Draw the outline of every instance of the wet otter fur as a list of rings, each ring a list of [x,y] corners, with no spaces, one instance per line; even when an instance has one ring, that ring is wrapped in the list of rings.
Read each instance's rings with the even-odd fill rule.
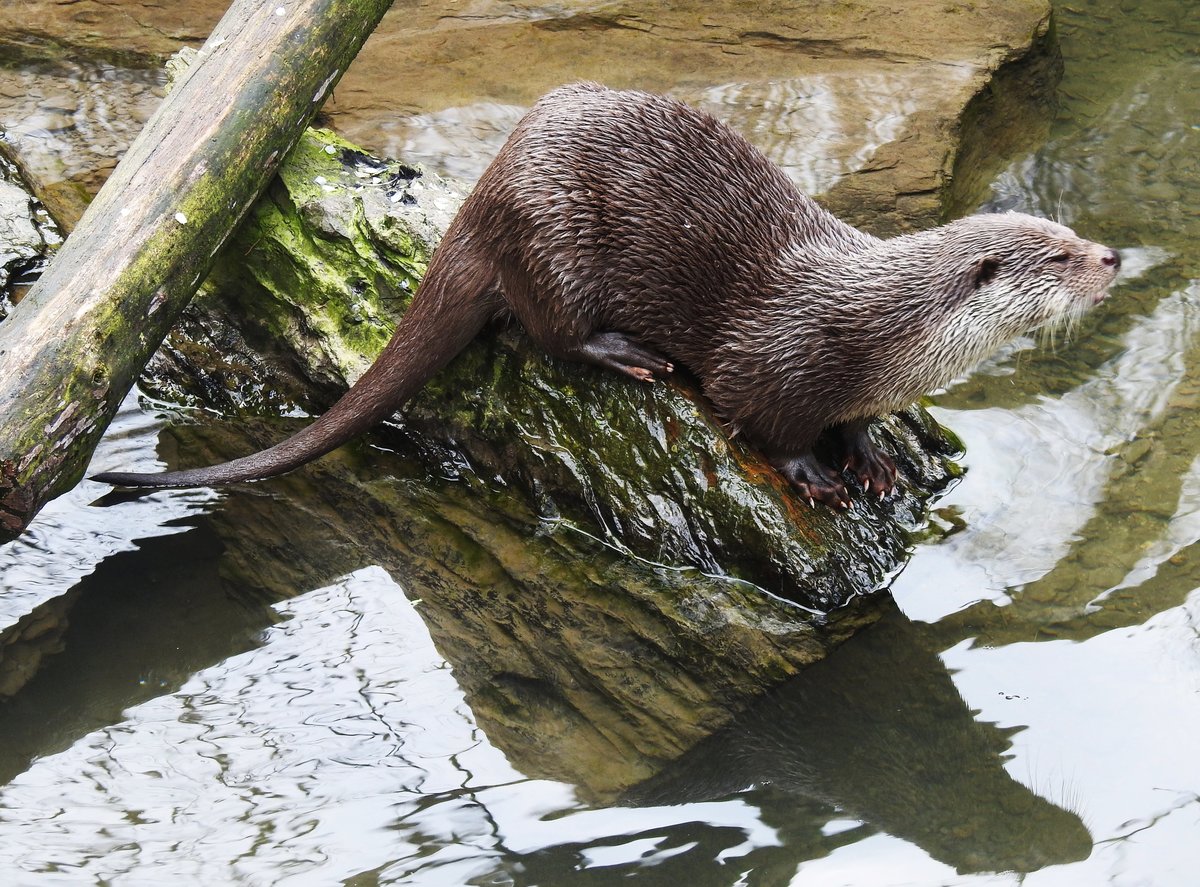
[[[852,470],[864,488],[883,496],[895,488],[895,466],[868,438],[868,422],[953,379],[1013,337],[1042,325],[1067,324],[1102,299],[1120,264],[1117,252],[1080,238],[1063,225],[1020,214],[977,215],[919,233],[879,240],[822,210],[746,140],[707,114],[665,97],[583,83],[551,91],[525,115],[462,207],[432,259],[427,275],[385,350],[363,376],[322,418],[268,450],[216,466],[158,474],[103,473],[93,479],[117,485],[162,487],[228,484],[279,475],[334,449],[396,411],[491,321],[513,315],[536,342],[553,355],[608,367],[645,382],[671,372],[676,361],[698,376],[707,397],[730,427],[757,445],[805,498],[847,508],[851,502],[839,468]],[[821,465],[812,453],[817,437],[828,428],[838,446],[839,465]]]

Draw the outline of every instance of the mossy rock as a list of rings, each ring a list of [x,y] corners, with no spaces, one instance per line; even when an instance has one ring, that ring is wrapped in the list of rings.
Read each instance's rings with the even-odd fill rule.
[[[412,401],[383,439],[442,474],[472,474],[517,494],[545,521],[567,523],[641,559],[746,581],[822,615],[880,588],[905,557],[910,532],[921,526],[929,500],[960,473],[949,457],[958,447],[918,406],[879,422],[873,433],[901,466],[899,492],[884,503],[860,494],[853,509],[843,514],[801,502],[755,451],[731,440],[688,379],[647,386],[594,369],[549,358],[516,329],[486,331]],[[377,160],[326,131],[306,135],[222,259],[207,289],[152,365],[144,387],[157,394],[232,414],[325,409],[382,348],[424,269],[430,249],[461,199],[463,191],[399,163]]]

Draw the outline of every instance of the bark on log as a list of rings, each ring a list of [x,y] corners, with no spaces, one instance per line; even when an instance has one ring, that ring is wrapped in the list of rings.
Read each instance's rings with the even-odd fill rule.
[[[79,481],[94,448],[135,379],[205,275],[213,257],[266,184],[392,0],[235,0],[192,67],[152,118],[43,277],[0,328],[0,540],[16,537],[44,504]]]

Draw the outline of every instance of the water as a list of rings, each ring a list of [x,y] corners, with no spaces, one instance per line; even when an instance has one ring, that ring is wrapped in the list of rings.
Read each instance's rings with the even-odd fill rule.
[[[1062,111],[1048,142],[1000,175],[989,205],[1052,215],[1123,251],[1122,282],[1068,344],[1020,343],[935,400],[937,416],[967,442],[967,476],[939,505],[937,539],[922,543],[894,585],[895,611],[650,779],[637,728],[553,712],[564,697],[581,704],[614,688],[633,642],[558,616],[551,603],[512,600],[540,618],[474,625],[472,595],[437,601],[419,542],[439,534],[438,514],[471,507],[453,484],[412,477],[411,507],[366,526],[350,522],[320,476],[224,494],[190,490],[95,504],[104,489],[86,484],[48,507],[27,537],[0,550],[2,600],[18,612],[47,606],[68,587],[76,600],[63,625],[30,634],[31,657],[60,649],[0,714],[0,878],[4,883],[401,884],[614,884],[636,875],[642,883],[855,885],[1028,884],[1194,884],[1200,860],[1195,837],[1200,800],[1200,464],[1196,461],[1200,303],[1195,204],[1200,197],[1200,24],[1186,3],[1106,1],[1058,8],[1066,66]],[[490,657],[528,644],[531,623],[545,649],[609,641],[608,675],[564,668],[540,681],[481,682]],[[130,403],[98,458],[106,465],[152,466],[161,421]],[[481,552],[521,548],[517,531],[509,542],[445,537],[443,563],[495,570],[497,590],[517,555],[483,562]],[[654,698],[667,725],[689,703],[683,686]],[[370,472],[410,477],[402,461],[374,450]],[[574,606],[598,613],[596,591],[579,591]]]

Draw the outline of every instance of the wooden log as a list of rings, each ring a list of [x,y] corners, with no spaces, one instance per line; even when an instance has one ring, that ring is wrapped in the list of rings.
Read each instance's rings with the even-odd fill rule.
[[[144,129],[39,282],[0,327],[0,540],[16,537],[45,503],[78,482],[96,445],[137,376],[207,272],[215,255],[264,186],[389,6],[392,0],[235,0],[191,67]]]

